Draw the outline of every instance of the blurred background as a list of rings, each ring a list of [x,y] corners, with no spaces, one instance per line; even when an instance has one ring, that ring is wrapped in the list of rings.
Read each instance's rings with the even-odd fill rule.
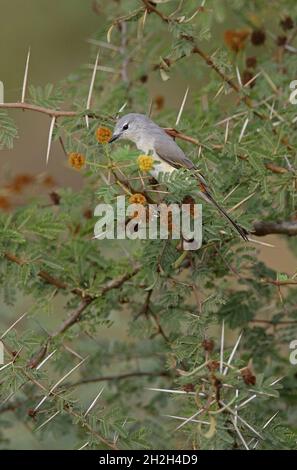
[[[101,23],[100,16],[100,3],[91,0],[30,0],[1,0],[1,10],[0,79],[4,84],[6,103],[20,100],[23,77],[28,48],[32,48],[28,80],[35,85],[43,86],[49,83],[56,83],[89,61],[90,45],[88,41]],[[31,175],[41,175],[38,186],[28,184],[28,197],[37,192],[49,192],[51,187],[58,186],[79,188],[82,181],[81,175],[69,167],[59,143],[54,142],[51,151],[51,156],[48,167],[45,166],[46,147],[50,120],[48,116],[27,111],[11,110],[11,115],[16,121],[19,131],[19,137],[16,141],[14,149],[10,151],[0,149],[0,182],[2,188],[8,185],[16,186],[23,181],[30,180]],[[287,249],[286,240],[281,237],[271,235],[264,239],[275,246],[274,250],[263,246],[259,247],[259,257],[275,270],[291,275],[295,272],[297,261]],[[166,107],[178,107],[187,86],[199,86],[199,82],[193,78],[189,81],[189,77],[179,76],[160,86],[160,81],[149,80],[147,84],[152,99],[161,96]],[[12,203],[20,203],[23,199],[23,194],[19,195],[15,192]],[[223,41],[223,34],[226,24],[218,29],[217,33]],[[168,122],[168,127],[174,124]],[[15,181],[15,176],[20,177]]]
[[[88,42],[100,23],[100,8],[95,8],[97,3],[91,0],[1,0],[0,80],[4,83],[5,97],[6,102],[20,101],[25,64],[29,46],[31,53],[28,82],[43,86],[49,83],[56,83],[83,65],[89,63],[90,44]],[[8,195],[8,204],[0,206],[0,210],[8,210],[16,204],[22,204],[25,198],[30,198],[40,193],[46,194],[61,186],[79,189],[82,184],[81,174],[70,167],[59,143],[53,142],[48,168],[45,164],[46,150],[50,120],[48,116],[27,111],[13,110],[9,112],[14,119],[19,129],[19,139],[16,140],[14,150],[0,150],[0,189]],[[288,249],[286,238],[271,235],[260,239],[274,245],[274,249],[259,245],[258,251],[260,260],[279,272],[283,272],[291,276],[296,270],[297,260]],[[178,109],[185,90],[188,85],[192,87],[199,86],[197,79],[179,75],[175,80],[162,84],[149,80],[146,85],[152,98],[161,97],[164,101],[164,106]],[[3,305],[0,298],[0,332],[10,324],[10,309]],[[38,444],[31,435],[25,436],[23,445],[21,434],[18,441],[19,448],[25,447],[38,448]],[[30,303],[30,299],[21,298],[13,313],[13,319],[21,314]],[[10,428],[7,433],[24,432],[20,429]],[[216,32],[223,39],[223,27]],[[67,446],[67,435],[61,447]],[[174,122],[167,125],[173,126]]]

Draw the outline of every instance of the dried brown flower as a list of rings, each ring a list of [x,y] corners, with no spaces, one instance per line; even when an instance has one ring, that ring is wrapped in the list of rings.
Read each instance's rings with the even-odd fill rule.
[[[49,196],[54,205],[59,205],[61,197],[60,196],[57,192],[53,191],[50,194],[49,192]]]
[[[283,35],[279,36],[278,36],[276,40],[277,45],[280,46],[284,46],[287,42],[287,36]]]
[[[0,210],[7,211],[11,208],[11,206],[10,202],[7,197],[3,196],[0,196]]]
[[[84,218],[87,219],[91,219],[93,217],[93,213],[91,209],[86,209],[83,213]]]
[[[250,360],[248,364],[245,368],[241,369],[241,375],[245,384],[248,385],[253,385],[253,387],[256,383],[256,377],[254,373],[252,364],[252,360]]]
[[[255,56],[251,56],[246,58],[246,67],[249,68],[255,68],[257,65],[257,58]]]
[[[251,37],[251,41],[253,45],[258,46],[264,44],[264,43],[266,39],[266,34],[264,30],[258,29],[253,31]]]
[[[280,21],[280,25],[284,31],[288,30],[293,29],[294,25],[294,21],[293,20],[290,16],[287,16]]]
[[[250,31],[246,29],[242,29],[244,30],[226,30],[224,33],[224,40],[227,47],[236,53],[245,48],[247,38],[249,37]]]
[[[210,352],[212,352],[214,348],[214,341],[209,339],[205,339],[202,343],[202,347],[203,347],[205,351]]]
[[[144,75],[141,75],[139,79],[142,84],[143,82],[143,84],[147,82],[148,81],[148,77],[145,73]]]
[[[214,371],[219,369],[219,362],[217,361],[209,361],[207,365],[207,367],[210,371]]]
[[[195,387],[194,384],[190,383],[186,383],[188,384],[184,384],[182,387],[183,391],[188,392],[186,393],[193,392],[195,391]]]
[[[163,96],[161,95],[159,95],[155,97],[154,102],[157,112],[158,111],[162,110],[164,106],[165,100]]]
[[[252,73],[248,70],[244,70],[242,74],[242,81],[243,85],[245,85],[254,77],[253,73]],[[251,88],[255,86],[256,80],[255,80],[249,84],[250,89]]]
[[[11,182],[7,185],[7,189],[11,190],[10,191],[18,193],[22,191],[24,187],[28,185],[33,183],[35,179],[33,175],[27,174],[19,174],[21,175],[16,175]]]

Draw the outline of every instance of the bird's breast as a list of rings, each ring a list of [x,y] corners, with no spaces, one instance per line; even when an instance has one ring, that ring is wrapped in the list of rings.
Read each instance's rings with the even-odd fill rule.
[[[158,179],[158,175],[161,173],[171,173],[176,169],[173,167],[168,163],[161,159],[155,151],[154,148],[154,141],[150,141],[149,139],[145,138],[140,138],[137,142],[137,146],[138,150],[143,151],[146,155],[151,154],[154,160],[154,166],[151,171],[150,169],[150,174],[156,179]]]
[[[160,173],[167,173],[171,174],[174,170],[175,172],[175,168],[168,163],[163,160],[154,152],[153,151],[154,166],[152,170],[150,172],[154,178],[158,180],[158,177]]]

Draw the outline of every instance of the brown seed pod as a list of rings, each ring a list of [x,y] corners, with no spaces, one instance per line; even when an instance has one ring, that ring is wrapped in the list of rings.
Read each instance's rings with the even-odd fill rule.
[[[283,35],[279,36],[278,36],[276,40],[277,45],[280,46],[284,46],[287,42],[287,36]]]
[[[253,45],[258,46],[263,45],[266,39],[266,34],[264,30],[259,29],[253,31],[251,37],[251,41]]]
[[[255,56],[251,56],[246,58],[246,67],[249,68],[255,68],[257,65],[257,58]]]
[[[293,20],[290,16],[287,16],[280,21],[280,25],[284,31],[288,30],[293,29],[294,25],[294,21]]]
[[[214,348],[214,341],[209,339],[205,339],[204,341],[203,339],[202,345],[203,349],[208,352],[212,352]]]

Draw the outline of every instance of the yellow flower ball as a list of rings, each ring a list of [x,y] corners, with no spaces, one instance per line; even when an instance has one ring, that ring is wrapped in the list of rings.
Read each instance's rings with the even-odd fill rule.
[[[110,129],[106,127],[99,127],[96,131],[96,136],[97,140],[99,143],[104,144],[108,143],[112,135],[112,133]]]
[[[147,155],[140,155],[137,160],[139,169],[142,171],[146,172],[150,171],[153,167],[154,163],[154,161],[152,157]]]
[[[132,204],[138,204],[145,205],[147,201],[144,195],[139,193],[134,193],[136,194],[131,195],[129,199],[129,203]]]
[[[70,165],[77,170],[80,170],[85,164],[85,156],[79,153],[73,152],[68,155],[68,160]]]

